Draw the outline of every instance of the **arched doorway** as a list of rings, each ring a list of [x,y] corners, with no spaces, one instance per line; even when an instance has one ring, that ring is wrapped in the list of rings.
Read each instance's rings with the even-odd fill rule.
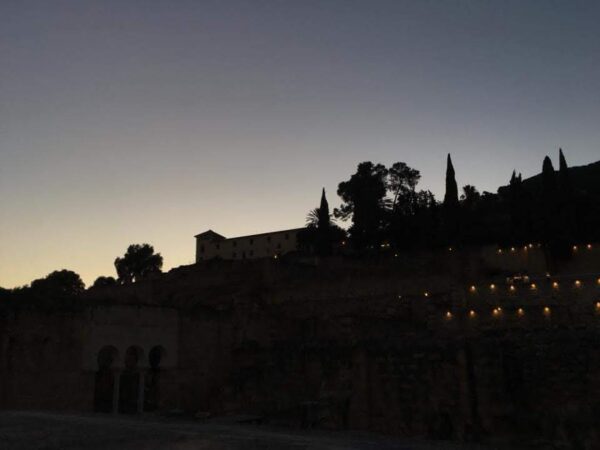
[[[134,414],[140,410],[139,400],[141,394],[140,389],[141,375],[138,366],[143,357],[143,351],[140,347],[132,346],[127,349],[125,355],[124,368],[120,376],[120,381],[118,411],[121,413]]]
[[[115,386],[115,376],[112,367],[118,356],[118,350],[113,346],[105,346],[99,351],[97,356],[98,370],[95,377],[94,408],[95,412],[109,413],[113,411],[113,394]]]
[[[158,409],[160,392],[159,388],[160,384],[161,367],[161,363],[165,356],[165,349],[161,346],[155,346],[150,351],[148,355],[149,368],[146,375],[145,380],[144,411],[154,411]]]

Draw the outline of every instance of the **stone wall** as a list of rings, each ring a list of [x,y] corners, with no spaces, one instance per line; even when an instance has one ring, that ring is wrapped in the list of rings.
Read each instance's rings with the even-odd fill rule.
[[[535,441],[561,443],[567,448],[592,448],[600,442],[596,431],[600,409],[600,325],[600,254],[596,248],[578,247],[571,260],[549,263],[541,248],[534,245],[518,249],[478,248],[393,256],[368,260],[342,258],[265,260],[251,262],[219,261],[180,268],[133,286],[89,290],[83,300],[87,306],[81,313],[44,315],[33,312],[0,318],[2,391],[1,407],[23,407],[91,409],[93,393],[93,363],[101,335],[114,336],[119,346],[155,336],[171,350],[170,366],[161,376],[159,410],[179,409],[192,414],[259,414],[271,423],[299,427],[369,430],[400,435],[519,443]],[[111,326],[109,334],[98,332],[100,316]],[[529,276],[508,282],[507,277],[517,274]]]

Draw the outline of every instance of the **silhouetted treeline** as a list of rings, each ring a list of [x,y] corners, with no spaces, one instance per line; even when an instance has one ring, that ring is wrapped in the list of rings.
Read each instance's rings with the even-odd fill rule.
[[[486,192],[481,193],[472,185],[465,185],[459,193],[454,166],[449,154],[447,159],[446,190],[443,202],[438,202],[430,191],[417,189],[421,173],[402,162],[394,163],[390,168],[370,162],[360,163],[349,179],[340,183],[337,192],[342,200],[341,206],[333,211],[335,218],[351,222],[348,232],[348,240],[354,250],[362,253],[384,249],[396,250],[431,249],[451,246],[492,244],[506,246],[542,243],[554,257],[568,256],[571,245],[579,242],[598,241],[600,237],[600,162],[589,166],[587,172],[578,167],[576,173],[568,168],[563,152],[559,151],[560,170],[556,172],[549,157],[543,160],[541,175],[525,181],[514,171],[507,186],[500,188],[497,194]],[[338,239],[327,245],[339,245],[345,238],[341,233],[328,239]],[[318,217],[319,207],[308,216]],[[315,221],[311,220],[308,229],[315,229]],[[576,179],[579,175],[588,182]]]
[[[70,307],[78,305],[77,301],[85,289],[85,285],[80,276],[75,272],[63,269],[55,271],[43,278],[34,280],[28,285],[12,289],[0,288],[0,306],[18,305],[24,307],[30,306],[41,309],[47,308],[52,309],[61,306]],[[154,248],[148,244],[131,244],[122,257],[117,257],[114,262],[117,278],[110,276],[99,276],[91,286],[95,288],[135,282],[161,271],[163,259],[160,253],[155,253]]]
[[[0,305],[16,305],[24,307],[30,306],[43,309],[54,309],[61,306],[67,307],[71,307],[75,305],[78,298],[85,290],[85,285],[78,274],[72,271],[63,269],[55,271],[43,278],[32,281],[30,285],[8,290],[6,289],[0,289],[0,300],[4,300]]]

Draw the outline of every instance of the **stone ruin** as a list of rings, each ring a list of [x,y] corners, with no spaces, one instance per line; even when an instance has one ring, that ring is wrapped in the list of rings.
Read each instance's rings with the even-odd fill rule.
[[[0,408],[96,411],[100,413],[179,413],[202,417],[243,414],[274,425],[341,430],[366,430],[394,435],[515,444],[558,445],[567,448],[600,448],[600,248],[581,246],[569,261],[549,262],[541,247],[533,245],[520,248],[470,248],[360,260],[349,258],[303,259],[295,257],[256,261],[214,261],[178,268],[149,280],[126,286],[89,289],[77,307],[47,312],[25,309],[8,310],[0,318]]]

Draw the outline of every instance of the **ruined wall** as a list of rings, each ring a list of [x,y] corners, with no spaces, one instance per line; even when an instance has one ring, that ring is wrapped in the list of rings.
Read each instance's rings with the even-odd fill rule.
[[[93,395],[93,377],[81,370],[84,321],[80,312],[56,312],[52,313],[27,310],[20,310],[6,314],[0,318],[0,403],[2,408],[81,410],[88,409]]]
[[[344,258],[271,260],[248,262],[222,261],[184,267],[139,284],[88,291],[84,300],[90,307],[78,315],[42,315],[33,313],[0,319],[2,375],[2,407],[72,408],[89,411],[94,390],[90,365],[101,342],[96,336],[113,336],[124,349],[139,337],[150,339],[169,329],[171,334],[160,341],[170,342],[173,365],[161,379],[160,409],[212,414],[253,413],[272,423],[300,427],[370,430],[392,434],[466,440],[479,439],[521,443],[534,439],[565,443],[567,449],[598,442],[597,429],[600,409],[600,312],[600,254],[596,248],[578,248],[572,259],[549,265],[542,249],[535,246],[517,249],[477,248],[364,260]],[[56,353],[64,364],[43,362],[44,355]],[[102,324],[111,326],[108,334],[90,332]],[[509,283],[508,276],[525,273],[530,277]],[[20,359],[15,354],[15,341],[23,343]],[[58,347],[44,351],[46,337]],[[168,311],[164,324],[160,318],[162,310]],[[153,312],[146,316],[138,311],[146,308]]]

